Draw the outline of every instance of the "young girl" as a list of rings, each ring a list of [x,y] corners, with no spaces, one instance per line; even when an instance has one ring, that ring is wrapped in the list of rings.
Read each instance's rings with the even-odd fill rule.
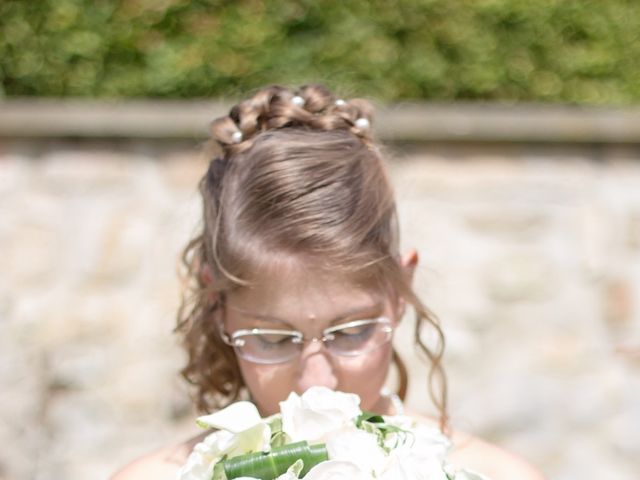
[[[182,375],[197,388],[197,408],[206,413],[248,395],[264,416],[275,413],[291,391],[301,393],[314,384],[360,395],[362,409],[384,414],[400,414],[407,386],[407,373],[390,340],[408,305],[416,312],[415,341],[430,359],[429,392],[439,414],[436,425],[451,435],[455,446],[450,461],[485,473],[495,479],[541,479],[540,475],[520,459],[477,439],[450,431],[447,419],[446,381],[441,362],[445,343],[440,325],[415,294],[411,285],[417,252],[399,253],[398,221],[393,193],[381,153],[371,136],[372,109],[366,101],[340,99],[321,86],[312,85],[294,91],[280,87],[268,87],[232,108],[228,116],[213,121],[210,132],[221,148],[221,154],[211,162],[199,185],[203,200],[203,229],[187,246],[184,256],[191,288],[180,309],[178,328],[190,357]],[[173,479],[195,444],[207,433],[183,443],[155,452],[127,466],[114,479]],[[386,393],[384,387],[391,364],[395,364],[400,382],[397,394]],[[432,329],[438,341],[432,347],[420,341],[422,329]]]

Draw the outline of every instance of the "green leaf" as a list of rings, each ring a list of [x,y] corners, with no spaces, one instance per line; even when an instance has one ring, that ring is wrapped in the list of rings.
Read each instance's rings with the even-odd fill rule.
[[[361,415],[357,417],[356,422],[356,426],[360,427],[361,422],[378,423],[385,423],[384,418],[380,415],[370,412],[363,411]]]
[[[323,461],[329,460],[325,444],[309,445],[305,440],[275,448],[268,453],[257,452],[231,458],[224,462],[224,471],[227,479],[231,480],[238,477],[247,476],[264,480],[271,480],[286,472],[290,468],[301,461],[302,467],[299,473],[303,476],[314,466]]]

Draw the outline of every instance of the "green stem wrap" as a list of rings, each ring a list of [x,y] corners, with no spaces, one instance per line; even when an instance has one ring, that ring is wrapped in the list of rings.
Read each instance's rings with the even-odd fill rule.
[[[237,456],[223,462],[225,477],[229,480],[244,476],[248,476],[262,480],[272,480],[282,474],[300,458],[303,462],[303,467],[300,477],[304,476],[312,467],[323,461],[329,460],[325,444],[310,445],[305,440],[275,448],[268,453],[258,452]]]

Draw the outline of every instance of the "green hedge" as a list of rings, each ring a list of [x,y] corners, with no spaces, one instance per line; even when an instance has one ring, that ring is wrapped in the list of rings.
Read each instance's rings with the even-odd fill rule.
[[[387,101],[408,99],[534,101],[592,104],[629,104],[640,101],[640,0],[620,0],[354,0],[294,1],[226,0],[0,0],[0,96],[183,97],[235,96],[268,83],[296,84],[319,80],[348,94],[353,92]]]

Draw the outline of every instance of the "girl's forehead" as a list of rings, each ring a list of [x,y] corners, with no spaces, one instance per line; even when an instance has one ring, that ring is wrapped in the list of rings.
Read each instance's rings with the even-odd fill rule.
[[[315,299],[320,300],[331,299],[335,302],[355,298],[363,298],[380,295],[379,290],[356,280],[325,272],[292,270],[278,274],[267,274],[255,276],[250,286],[239,288],[236,292],[238,297],[246,301],[255,300],[261,302],[277,302],[281,299],[285,301],[292,298],[305,298],[311,301]]]
[[[379,310],[387,303],[388,297],[379,289],[342,275],[330,272],[305,268],[291,268],[278,271],[263,272],[254,276],[251,286],[241,287],[228,295],[228,306],[242,313],[247,312],[277,319],[285,320],[301,318],[313,318],[333,320],[353,312]]]
[[[300,293],[321,295],[327,293],[346,292],[350,294],[361,293],[368,293],[381,290],[379,284],[373,277],[365,275],[364,272],[351,272],[328,263],[324,260],[316,257],[301,255],[273,255],[275,256],[253,270],[248,290],[256,294],[264,293],[269,295],[280,294],[293,294]]]

